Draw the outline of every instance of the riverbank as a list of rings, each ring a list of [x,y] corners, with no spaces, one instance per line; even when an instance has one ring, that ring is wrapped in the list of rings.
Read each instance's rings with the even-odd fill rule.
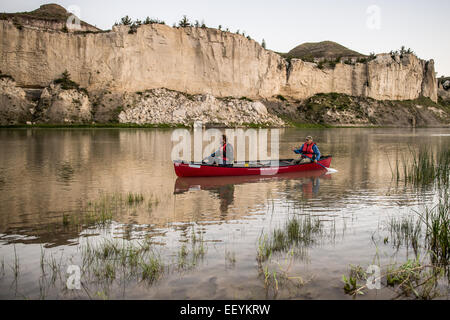
[[[437,103],[425,97],[412,100],[376,100],[371,98],[335,93],[320,93],[304,100],[297,100],[279,95],[269,99],[254,100],[247,97],[216,97],[210,94],[198,94],[194,95],[163,88],[147,90],[142,92],[112,92],[105,90],[89,92],[71,80],[69,73],[65,73],[46,88],[23,88],[17,85],[13,78],[4,75],[0,79],[0,127],[66,127],[85,128],[106,127],[159,128],[192,127],[195,122],[202,122],[205,127],[246,127],[259,128],[282,127],[314,128],[349,127],[448,127],[450,123],[450,102],[441,97]]]
[[[335,93],[320,93],[302,101],[295,101],[279,96],[277,101],[266,101],[265,104],[269,112],[273,113],[295,127],[313,127],[317,126],[330,127],[450,127],[450,106],[447,101],[440,99],[438,104],[427,98],[423,97],[413,100],[377,100],[370,98],[353,96]]]

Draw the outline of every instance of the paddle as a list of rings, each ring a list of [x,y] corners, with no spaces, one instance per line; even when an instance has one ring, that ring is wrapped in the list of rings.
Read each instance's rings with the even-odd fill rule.
[[[336,169],[328,168],[318,162],[314,162],[327,170],[327,173],[334,173],[339,172]],[[309,159],[313,162],[315,161],[313,159],[304,154],[303,155],[300,151],[300,155],[301,155]]]

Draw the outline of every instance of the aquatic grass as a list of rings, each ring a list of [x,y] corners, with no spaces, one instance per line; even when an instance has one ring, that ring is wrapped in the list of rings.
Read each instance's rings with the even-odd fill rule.
[[[423,263],[417,256],[416,259],[410,259],[402,264],[392,264],[385,267],[386,271],[377,278],[371,280],[379,280],[382,285],[392,288],[397,295],[394,299],[402,297],[412,297],[416,299],[427,300],[435,298],[444,294],[440,289],[438,285],[443,273],[443,269],[434,265]],[[367,276],[364,272],[360,278],[355,271],[354,266],[352,266],[348,276],[343,275],[342,280],[344,284],[343,287],[345,293],[353,296],[365,294],[365,290],[368,289],[367,280]]]
[[[152,211],[154,207],[158,205],[160,201],[159,200],[156,196],[151,195],[147,202],[147,205],[148,211]]]
[[[184,268],[186,265],[186,256],[187,258],[189,251],[188,253],[187,247],[184,243],[180,248],[180,249],[178,253],[178,267],[180,268]]]
[[[390,235],[393,245],[398,248],[403,245],[407,246],[412,246],[412,247],[417,255],[422,229],[422,224],[420,220],[416,220],[411,216],[403,216],[401,217],[391,217],[388,223],[388,227]],[[387,242],[385,239],[385,243]]]
[[[4,257],[2,257],[1,266],[0,268],[2,276],[3,278],[5,275],[5,264]]]
[[[128,201],[128,204],[131,205],[139,204],[144,201],[144,198],[142,194],[138,193],[128,193],[127,197]]]
[[[105,194],[102,193],[97,199],[89,201],[81,207],[80,212],[76,214],[63,214],[62,219],[62,225],[66,228],[75,228],[79,229],[84,226],[89,226],[104,227],[110,225],[114,217],[122,212],[127,210],[127,207],[143,204],[144,196],[139,193],[131,193],[131,192],[125,195],[119,193]]]
[[[99,281],[111,282],[112,280],[116,279],[118,274],[123,274],[126,279],[133,277],[137,277],[141,280],[145,280],[150,284],[157,280],[161,276],[164,271],[164,265],[160,256],[155,254],[147,241],[134,243],[134,242],[117,241],[104,239],[94,247],[88,243],[82,248],[82,254],[83,268],[89,276],[90,273]]]
[[[61,275],[61,268],[63,255],[61,252],[61,257],[59,261],[59,262],[53,254],[50,254],[50,258],[46,261],[47,266],[49,266],[51,272],[50,283],[54,284],[56,282],[57,278],[57,277]]]
[[[278,295],[281,289],[294,287],[297,289],[305,284],[311,280],[305,280],[299,275],[294,275],[291,270],[294,260],[294,250],[290,250],[285,256],[284,263],[280,263],[279,261],[258,261],[258,268],[259,276],[262,276],[264,280],[264,287],[266,291],[266,298],[276,298]],[[269,295],[272,293],[272,296]]]
[[[409,184],[416,188],[423,188],[431,185],[435,185],[439,188],[444,187],[449,185],[450,173],[450,149],[441,149],[436,152],[432,152],[428,147],[422,147],[416,152],[410,148],[411,160],[408,161],[403,155],[401,160],[397,157],[395,163],[395,168],[391,167],[392,177],[398,182],[402,180],[407,184]]]
[[[109,261],[106,261],[106,262],[94,268],[93,272],[97,279],[101,281],[111,282],[112,280],[116,279],[116,266],[113,262]]]
[[[437,204],[433,207],[426,207],[422,213],[416,212],[426,227],[426,233],[425,237],[427,245],[432,254],[431,255],[431,260],[435,263],[447,266],[449,265],[450,255],[450,197],[447,188],[442,191]]]
[[[392,241],[395,246],[405,245],[407,247],[412,246],[416,255],[416,259],[410,259],[400,265],[396,263],[387,266],[384,274],[380,275],[379,279],[384,281],[384,285],[393,289],[398,295],[394,298],[405,297],[411,297],[417,299],[432,299],[446,295],[442,288],[448,288],[450,281],[450,268],[449,264],[450,254],[450,212],[449,189],[448,185],[438,190],[438,202],[433,206],[426,206],[420,211],[415,211],[419,219],[412,217],[391,217],[388,223],[388,228]],[[365,277],[357,277],[352,270],[348,276],[343,275],[344,289],[345,293],[353,295],[364,293],[368,286],[358,282]],[[420,260],[418,247],[424,247],[426,251],[424,257]],[[384,243],[388,242],[385,237]],[[443,278],[446,274],[447,279]]]
[[[17,281],[18,278],[20,273],[20,263],[18,255],[17,254],[16,247],[14,244],[14,261],[12,267],[11,267],[12,269],[15,281]]]
[[[388,270],[386,276],[386,284],[391,287],[395,287],[398,294],[397,297],[404,296],[406,297],[413,296],[417,299],[428,300],[438,297],[442,294],[437,286],[441,273],[440,269],[433,265],[425,265],[417,259],[413,260],[409,260],[399,266],[391,266]]]
[[[287,220],[281,228],[274,228],[270,233],[262,233],[258,239],[256,261],[257,259],[259,274],[264,277],[264,285],[267,297],[272,293],[272,298],[277,297],[279,290],[287,286],[301,286],[306,283],[302,277],[292,275],[290,270],[293,264],[294,259],[299,257],[303,260],[307,255],[306,249],[310,246],[319,242],[323,237],[335,234],[335,229],[333,229],[328,233],[319,218],[308,215],[299,217],[295,216]],[[279,261],[279,255],[282,253],[287,253],[285,260],[284,267]],[[272,258],[276,255],[276,259]]]
[[[187,236],[187,240],[182,240],[183,242],[179,249],[177,253],[177,260],[176,264],[179,270],[185,269],[189,269],[197,265],[199,261],[203,259],[206,253],[207,249],[205,242],[203,238],[202,233],[196,234],[194,225],[193,225],[189,236]],[[188,248],[188,244],[191,244],[190,249]]]
[[[144,280],[151,284],[158,280],[160,278],[164,271],[164,267],[159,258],[151,257],[146,261],[141,263],[142,273],[142,280]]]
[[[68,226],[70,222],[69,220],[69,216],[65,214],[63,214],[63,224],[64,226]]]
[[[269,259],[273,253],[286,251],[292,247],[300,249],[311,245],[317,241],[319,237],[324,235],[323,225],[318,218],[313,218],[310,216],[300,218],[295,217],[288,220],[282,228],[276,228],[268,235],[260,235],[258,242],[258,248],[257,259],[263,261]],[[304,253],[301,249],[299,253]]]
[[[225,261],[227,265],[227,262],[230,266],[234,267],[236,263],[236,257],[235,252],[231,252],[227,250],[225,250]]]

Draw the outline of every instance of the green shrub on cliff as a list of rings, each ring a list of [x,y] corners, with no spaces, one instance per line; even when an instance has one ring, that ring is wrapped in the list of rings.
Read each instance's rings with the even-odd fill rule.
[[[131,19],[127,14],[126,16],[121,18],[120,24],[125,25],[130,25],[132,24],[132,20]]]
[[[178,26],[179,27],[187,27],[191,26],[191,25],[186,15],[184,15],[182,19],[179,21]]]
[[[70,79],[70,73],[66,70],[62,73],[61,78],[60,78],[53,80],[54,84],[59,84],[63,90],[69,90],[74,89],[82,92],[88,95],[88,93],[86,89],[85,88],[81,88],[78,84]]]
[[[163,20],[155,19],[151,18],[147,16],[145,20],[144,19],[143,24],[147,25],[152,24],[161,24],[165,25],[165,22]]]

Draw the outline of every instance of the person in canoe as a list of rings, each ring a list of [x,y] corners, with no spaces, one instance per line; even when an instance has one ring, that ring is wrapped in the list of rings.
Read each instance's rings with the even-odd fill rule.
[[[226,134],[222,135],[222,143],[218,150],[213,153],[208,157],[205,160],[206,163],[213,164],[228,165],[232,165],[234,161],[234,151],[233,146],[229,143],[227,143],[227,139]]]
[[[313,142],[313,137],[310,136],[306,137],[305,142],[300,148],[293,148],[293,152],[294,152],[301,155],[301,158],[292,160],[292,164],[298,164],[314,162],[317,163],[318,160],[320,160],[320,154],[321,156],[319,149],[316,144],[316,143]]]

